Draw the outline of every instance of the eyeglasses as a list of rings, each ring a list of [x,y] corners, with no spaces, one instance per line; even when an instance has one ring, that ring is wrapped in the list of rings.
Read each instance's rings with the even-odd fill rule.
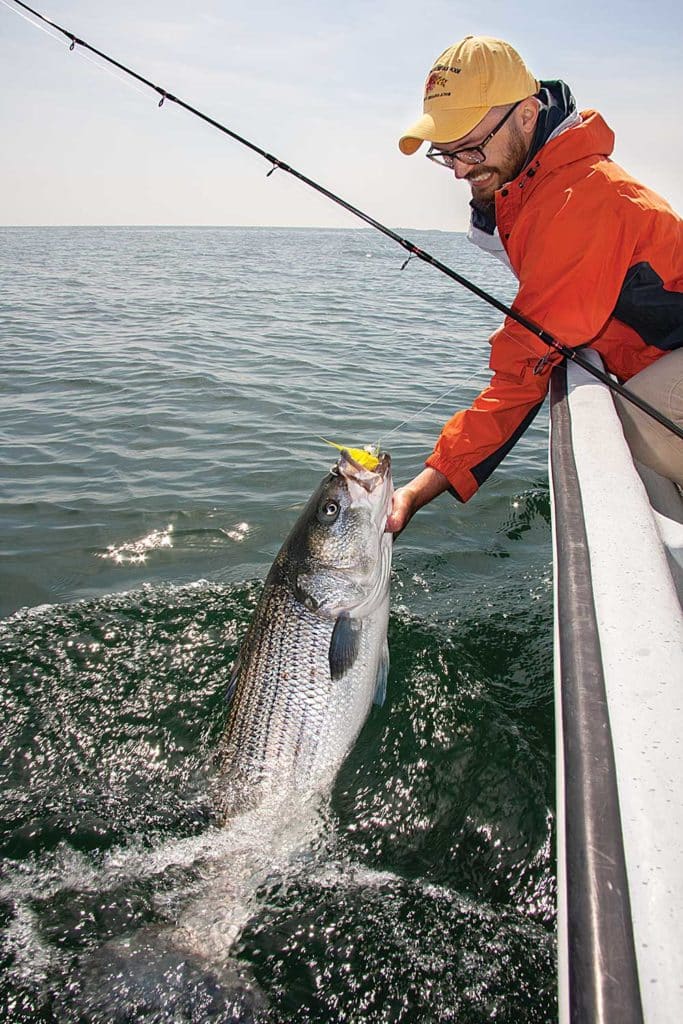
[[[452,170],[455,164],[456,159],[462,162],[474,165],[484,162],[486,158],[484,148],[500,130],[522,100],[516,102],[487,136],[476,146],[450,152],[444,152],[431,146],[426,154],[427,158],[440,165]]]

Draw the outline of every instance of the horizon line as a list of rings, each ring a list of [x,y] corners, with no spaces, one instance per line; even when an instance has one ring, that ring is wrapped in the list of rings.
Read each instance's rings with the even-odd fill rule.
[[[65,228],[80,229],[111,228],[115,229],[144,228],[195,229],[223,229],[238,230],[242,229],[257,230],[302,230],[351,231],[377,231],[371,226],[348,227],[325,225],[301,225],[217,224],[182,224],[160,223],[103,223],[81,224],[65,223],[63,224],[0,224],[0,230],[5,229],[15,230],[24,229],[61,229]],[[392,227],[393,232],[410,231],[414,232],[423,231],[435,232],[447,234],[467,234],[464,230],[457,231],[439,228],[399,227]]]

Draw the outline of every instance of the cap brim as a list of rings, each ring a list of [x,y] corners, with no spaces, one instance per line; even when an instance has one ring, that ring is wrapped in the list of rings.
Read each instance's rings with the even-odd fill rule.
[[[418,150],[424,141],[429,140],[431,141],[435,132],[435,126],[433,118],[429,115],[423,115],[416,123],[412,125],[400,139],[398,145],[402,153],[406,155],[412,155]]]
[[[444,144],[456,141],[467,135],[486,115],[491,108],[484,106],[439,111],[438,123],[431,114],[425,114],[407,130],[399,140],[399,148],[404,155],[413,155],[426,140],[431,143]]]
[[[410,135],[401,137],[398,144],[400,151],[405,155],[412,155],[418,150],[425,140]]]

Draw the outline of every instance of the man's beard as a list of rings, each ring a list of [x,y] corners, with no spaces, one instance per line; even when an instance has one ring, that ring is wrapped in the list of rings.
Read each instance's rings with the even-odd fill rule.
[[[495,188],[488,194],[477,196],[475,192],[472,193],[471,205],[477,210],[494,219],[495,214],[495,191],[504,184],[515,179],[525,165],[529,148],[528,142],[516,125],[511,125],[511,134],[506,152],[498,165],[489,167],[488,170],[495,172],[499,177],[499,181]],[[479,173],[488,165],[484,163],[474,168],[474,173]]]

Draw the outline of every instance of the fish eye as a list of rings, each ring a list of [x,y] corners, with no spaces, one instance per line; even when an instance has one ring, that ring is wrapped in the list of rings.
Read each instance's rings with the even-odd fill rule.
[[[318,512],[318,518],[321,523],[328,524],[335,522],[339,515],[340,509],[339,503],[331,499],[328,499],[320,505]]]

